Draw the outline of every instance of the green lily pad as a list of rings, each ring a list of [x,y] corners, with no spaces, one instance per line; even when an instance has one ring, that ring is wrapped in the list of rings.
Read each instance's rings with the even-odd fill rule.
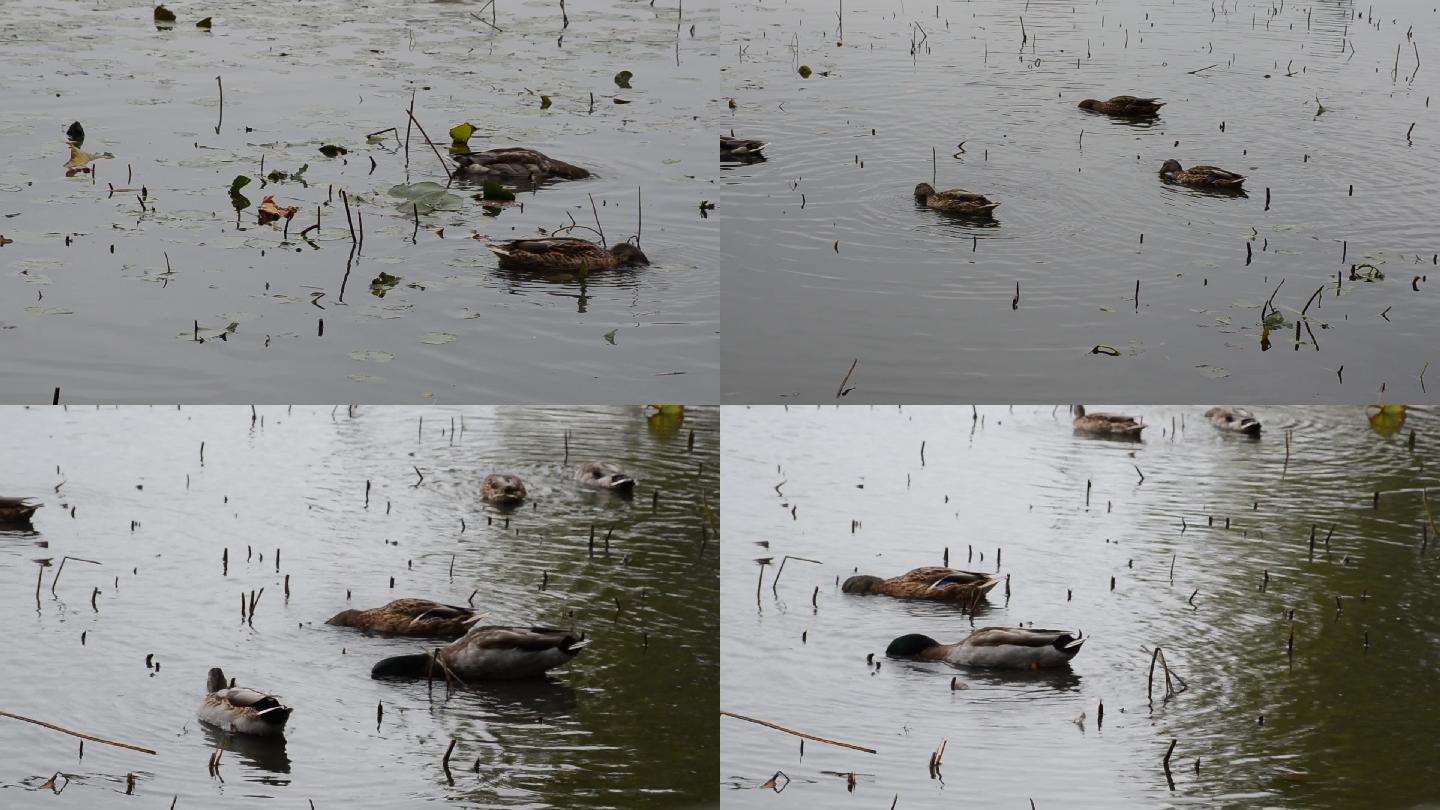
[[[334,158],[343,155],[348,154],[348,150],[340,146],[332,144],[327,144],[320,147],[319,151],[327,157]]]
[[[467,122],[456,125],[449,130],[450,137],[454,143],[467,143],[477,129],[474,125]]]
[[[631,89],[631,80],[634,74],[628,70],[622,70],[614,76],[614,82],[620,87],[626,89]]]
[[[498,182],[492,179],[487,179],[483,181],[482,190],[482,197],[487,200],[510,201],[515,200],[515,194]]]
[[[212,28],[212,17],[206,17],[196,23],[196,28],[201,30],[210,31]]]
[[[803,78],[809,78],[812,74],[812,69],[807,65],[801,65],[798,71],[799,75]]]
[[[402,278],[389,274],[382,271],[370,284],[370,290],[371,294],[377,297],[383,298],[389,290],[395,287]]]

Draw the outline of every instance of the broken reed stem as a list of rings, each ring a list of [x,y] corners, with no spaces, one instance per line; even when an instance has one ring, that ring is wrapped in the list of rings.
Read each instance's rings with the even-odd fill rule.
[[[873,754],[877,753],[875,749],[826,738],[798,731],[766,721],[722,710],[719,714],[757,724],[799,737],[827,744]]]
[[[56,586],[61,575],[66,561],[71,560],[99,565],[100,563],[97,561],[81,558],[64,556],[55,576],[52,580],[52,589],[51,587],[52,596],[56,594]]]
[[[448,180],[453,180],[453,175],[448,165],[417,119],[413,113],[413,95],[412,98],[412,108],[406,111],[410,119],[421,133],[441,164]],[[407,136],[407,145],[408,143],[408,134]]]
[[[0,710],[0,716],[8,717],[12,719],[23,721],[66,734],[95,742],[136,751],[156,756],[156,751],[146,748],[82,733],[38,720]]]
[[[602,242],[602,247],[609,248],[598,216],[598,211],[592,193],[588,195],[592,207],[592,211],[596,224],[596,228]]]
[[[343,204],[346,212],[352,244],[358,244],[354,222],[351,215],[350,207],[348,201],[348,195],[346,191],[342,189],[341,194]]]

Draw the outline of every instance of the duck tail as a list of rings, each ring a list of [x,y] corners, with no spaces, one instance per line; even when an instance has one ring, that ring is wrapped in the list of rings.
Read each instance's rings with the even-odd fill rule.
[[[1009,578],[1009,575],[1004,575],[996,574],[979,584],[978,591],[980,594],[984,594]]]
[[[576,639],[572,637],[567,637],[567,639],[561,643],[560,649],[564,652],[573,656],[577,654],[591,643],[589,639]]]
[[[926,650],[940,645],[934,638],[921,634],[907,634],[892,640],[886,649],[886,656],[891,657],[911,657],[916,656]]]
[[[395,656],[381,660],[372,667],[371,678],[376,679],[391,677],[422,677],[429,674],[432,658],[431,654],[423,653],[409,655]]]
[[[1061,640],[1063,643],[1062,648],[1066,650],[1074,650],[1078,651],[1079,647],[1085,643],[1088,639],[1087,637],[1079,636],[1071,637],[1071,638],[1068,642],[1064,642],[1063,636]]]

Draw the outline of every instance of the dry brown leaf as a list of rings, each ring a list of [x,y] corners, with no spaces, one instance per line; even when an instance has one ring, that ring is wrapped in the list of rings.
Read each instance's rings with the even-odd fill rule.
[[[274,202],[273,196],[266,196],[258,208],[259,224],[265,224],[283,218],[289,220],[300,210],[298,206],[281,207]]]

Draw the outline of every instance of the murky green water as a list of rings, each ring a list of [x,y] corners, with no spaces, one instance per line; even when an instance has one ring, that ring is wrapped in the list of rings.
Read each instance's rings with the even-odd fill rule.
[[[698,204],[715,196],[713,131],[695,120],[717,85],[714,6],[622,0],[570,5],[566,27],[555,2],[500,2],[496,30],[472,16],[478,3],[231,2],[174,4],[176,28],[157,32],[149,4],[47,2],[0,4],[0,103],[7,111],[0,125],[0,235],[14,242],[0,246],[0,350],[7,358],[0,394],[5,402],[50,402],[55,386],[67,402],[323,401],[532,403],[714,401],[718,376],[718,228]],[[594,177],[520,194],[517,205],[488,216],[473,183],[457,183],[446,208],[414,220],[390,189],[404,183],[447,182],[440,162],[416,129],[403,147],[412,95],[418,121],[444,151],[450,127],[465,121],[477,126],[471,148],[524,145],[591,169]],[[610,243],[638,234],[652,266],[632,272],[596,273],[585,282],[501,273],[492,254],[472,234],[506,240],[576,223],[594,228],[596,215]],[[65,177],[65,127],[78,119],[86,129],[85,151],[116,156],[96,162],[97,174]],[[300,209],[289,229],[257,223],[256,210],[266,196]],[[364,244],[354,251],[341,191],[363,222]],[[252,176],[238,220],[228,190],[238,175]],[[272,171],[294,173],[306,165],[302,181],[261,183]],[[333,143],[350,151],[331,159],[318,150]],[[633,72],[630,90],[613,81],[621,69]],[[214,18],[211,33],[194,28],[205,15]],[[373,144],[366,135],[396,128]],[[385,273],[399,281],[371,287]]]
[[[806,742],[738,719],[721,721],[722,806],[863,808],[959,806],[1063,808],[1165,807],[1404,808],[1440,806],[1440,775],[1431,744],[1440,716],[1434,688],[1440,668],[1440,607],[1434,585],[1440,566],[1440,544],[1432,532],[1422,550],[1422,486],[1436,508],[1435,413],[1414,410],[1393,436],[1377,434],[1361,408],[1258,408],[1266,432],[1257,442],[1220,433],[1201,418],[1203,407],[1124,407],[1151,424],[1142,444],[1075,437],[1064,407],[965,407],[725,408],[723,457],[728,529],[722,564],[722,709],[877,750],[875,755]],[[947,549],[951,566],[1010,574],[1010,595],[998,589],[973,623],[1081,629],[1090,639],[1069,670],[997,674],[883,659],[890,639],[913,631],[956,642],[973,626],[953,605],[843,595],[836,581],[856,571],[890,577],[921,565],[940,565]],[[1158,644],[1189,688],[1166,702],[1159,680],[1153,706],[1147,702],[1148,649]],[[778,795],[763,786],[778,769],[792,780]],[[926,763],[946,743],[940,778],[930,779]],[[773,558],[756,597],[758,557]],[[1161,761],[1173,739],[1172,788]],[[774,582],[784,554],[818,560],[818,565],[790,560]],[[1293,657],[1286,654],[1292,610],[1295,630]]]
[[[700,538],[705,503],[718,510],[718,412],[691,408],[681,424],[648,421],[641,409],[433,409],[261,408],[254,423],[248,408],[5,409],[0,494],[42,497],[33,532],[0,529],[0,594],[9,648],[0,672],[0,710],[157,750],[148,756],[78,740],[0,717],[0,806],[92,808],[118,804],[133,772],[135,800],[147,806],[203,807],[397,807],[442,801],[470,808],[684,808],[713,805],[717,780],[716,699],[718,680],[716,537]],[[593,644],[546,682],[497,684],[449,695],[417,683],[370,680],[369,668],[382,657],[416,651],[414,640],[378,638],[323,624],[343,607],[375,607],[403,595],[483,607],[493,624],[544,623],[585,632]],[[240,683],[278,692],[294,710],[283,747],[230,740],[215,779],[205,767],[218,741],[196,719],[208,667],[219,665]],[[632,500],[596,496],[575,487],[572,470],[581,458],[611,458],[639,478]],[[531,502],[506,517],[479,503],[476,490],[485,473],[514,471],[527,481]],[[37,601],[35,560],[69,556],[97,561],[47,568]],[[237,599],[263,588],[252,623],[241,623]],[[452,738],[454,785],[447,784],[440,762]],[[43,785],[58,770],[59,796]]]
[[[1062,388],[1067,396],[1173,402],[1248,398],[1262,389],[1269,401],[1355,403],[1379,394],[1421,398],[1420,373],[1440,361],[1435,289],[1440,230],[1423,199],[1440,181],[1440,98],[1434,98],[1440,55],[1440,14],[1431,2],[1352,3],[996,2],[843,3],[843,31],[836,0],[747,0],[724,18],[721,85],[736,104],[724,127],[770,143],[767,162],[723,167],[726,402],[830,401],[853,360],[859,359],[847,402],[1052,401]],[[1160,183],[1157,169],[1168,159],[1219,166],[1248,175],[1248,198],[1218,197]],[[912,194],[918,182],[981,192],[1002,203],[989,223],[951,219],[915,205]],[[1114,120],[1077,109],[1078,101],[1124,94],[1163,97],[1168,103],[1154,122]]]

